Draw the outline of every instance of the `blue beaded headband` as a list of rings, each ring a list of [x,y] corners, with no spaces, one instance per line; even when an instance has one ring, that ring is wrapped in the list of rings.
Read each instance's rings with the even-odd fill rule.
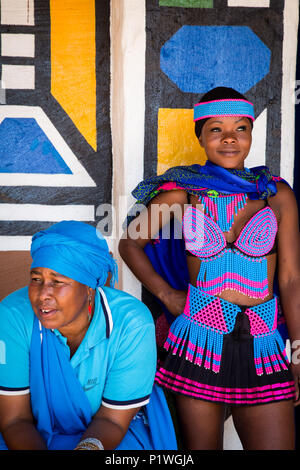
[[[255,118],[254,111],[254,107],[252,103],[248,101],[240,99],[223,99],[221,100],[215,100],[201,103],[197,103],[194,107],[194,121],[210,118],[216,116],[244,116],[253,120],[253,122]]]

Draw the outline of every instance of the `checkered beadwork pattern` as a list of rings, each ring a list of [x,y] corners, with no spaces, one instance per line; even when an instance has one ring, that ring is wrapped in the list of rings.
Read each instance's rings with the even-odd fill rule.
[[[254,338],[254,359],[257,375],[263,375],[264,369],[268,375],[274,371],[272,370],[279,371],[282,369],[288,369],[285,362],[289,362],[285,350],[285,346],[281,337],[277,329],[277,309],[278,299],[275,297],[270,301],[260,305],[249,308],[244,312],[248,316],[250,323],[250,332]],[[285,361],[283,359],[282,356],[284,357]]]
[[[199,103],[194,106],[194,121],[209,118],[216,116],[244,116],[254,121],[255,117],[254,112],[254,108],[252,103],[248,101],[240,99],[225,99],[221,100],[215,100],[207,102]]]
[[[239,306],[215,296],[202,293],[199,289],[189,285],[187,300],[184,311],[171,325],[167,339],[164,345],[165,349],[175,355],[182,356],[193,364],[209,369],[216,373],[220,371],[224,335],[229,334],[234,330],[237,314],[243,311]],[[250,333],[253,337],[254,351],[254,363],[257,375],[270,374],[287,368],[288,359],[286,355],[284,344],[277,329],[277,297],[269,301],[247,309],[243,312],[248,316],[250,323]]]

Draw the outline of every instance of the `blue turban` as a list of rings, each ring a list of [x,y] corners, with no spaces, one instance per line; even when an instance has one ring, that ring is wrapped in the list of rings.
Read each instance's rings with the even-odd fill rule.
[[[104,285],[110,272],[112,276],[110,283],[112,287],[117,279],[117,264],[110,254],[107,243],[100,232],[95,228],[85,223],[76,221],[62,221],[45,230],[38,232],[32,237],[31,254],[33,260],[31,268],[40,267],[48,268],[65,276],[77,281],[94,289]]]

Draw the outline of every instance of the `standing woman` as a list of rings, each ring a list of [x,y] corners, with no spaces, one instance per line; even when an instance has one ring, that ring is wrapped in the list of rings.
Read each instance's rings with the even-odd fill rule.
[[[195,131],[201,145],[205,150],[208,161],[204,166],[196,165],[172,168],[162,175],[143,181],[132,194],[147,207],[129,225],[119,244],[120,254],[136,276],[164,307],[166,319],[171,326],[164,345],[166,354],[156,373],[156,383],[174,392],[185,449],[222,449],[225,405],[230,405],[234,423],[244,449],[294,449],[294,405],[298,403],[300,369],[299,364],[289,364],[283,340],[277,328],[279,297],[275,294],[277,285],[291,344],[300,338],[300,243],[297,206],[293,192],[281,178],[272,176],[267,167],[245,168],[244,163],[251,146],[254,112],[253,105],[241,94],[230,88],[219,87],[208,92],[194,108]],[[170,221],[176,227],[178,217],[184,240],[167,240],[163,235],[163,225]],[[137,228],[135,235],[131,237],[133,224]]]

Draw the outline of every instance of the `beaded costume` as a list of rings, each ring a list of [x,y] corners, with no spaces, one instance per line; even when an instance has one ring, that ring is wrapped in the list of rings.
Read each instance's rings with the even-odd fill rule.
[[[175,167],[160,175],[141,182],[132,193],[138,200],[138,204],[145,204],[162,191],[182,189],[198,198],[200,208],[189,205],[184,213],[182,227],[184,240],[164,240],[160,232],[155,243],[149,243],[145,250],[155,270],[174,288],[187,291],[187,299],[183,313],[175,318],[163,307],[165,316],[170,327],[164,342],[164,355],[160,357],[155,380],[160,385],[172,391],[198,399],[233,405],[246,405],[267,403],[278,400],[293,399],[295,390],[283,339],[278,330],[280,304],[278,296],[265,300],[270,294],[268,282],[267,257],[276,251],[277,218],[267,202],[277,191],[276,182],[285,180],[271,175],[267,167],[257,167],[250,170],[227,170],[208,161],[204,166]],[[254,120],[252,104],[243,100],[217,100],[195,106],[195,120],[217,115],[244,115]],[[235,241],[227,243],[224,233],[230,231],[236,214],[244,208],[249,199],[261,199],[266,201],[265,207],[257,212],[246,224]],[[245,306],[234,304],[218,296],[226,289],[235,290],[253,299],[255,306]],[[185,254],[199,257],[200,266],[195,287],[190,284]],[[128,223],[134,216],[134,210],[129,214]]]
[[[196,286],[189,284],[186,304],[183,312],[172,324],[163,348],[168,352],[165,362],[157,369],[156,382],[178,393],[182,393],[193,397],[231,404],[257,404],[275,400],[290,399],[294,397],[294,385],[289,372],[289,364],[283,340],[277,329],[278,305],[278,296],[252,307],[243,307],[227,301],[217,296],[227,289],[231,289],[253,298],[263,300],[269,295],[267,271],[267,256],[275,251],[275,243],[277,231],[277,220],[272,209],[268,206],[260,210],[249,220],[233,243],[227,243],[223,231],[230,231],[233,221],[233,215],[243,208],[248,196],[240,195],[219,197],[217,201],[207,201],[208,196],[199,197],[200,202],[205,202],[203,211],[189,204],[183,216],[183,232],[187,254],[198,257],[201,261]],[[233,348],[237,341],[249,345],[234,361],[232,354],[237,355]],[[245,377],[241,369],[247,364]],[[226,362],[231,364],[230,375]]]

